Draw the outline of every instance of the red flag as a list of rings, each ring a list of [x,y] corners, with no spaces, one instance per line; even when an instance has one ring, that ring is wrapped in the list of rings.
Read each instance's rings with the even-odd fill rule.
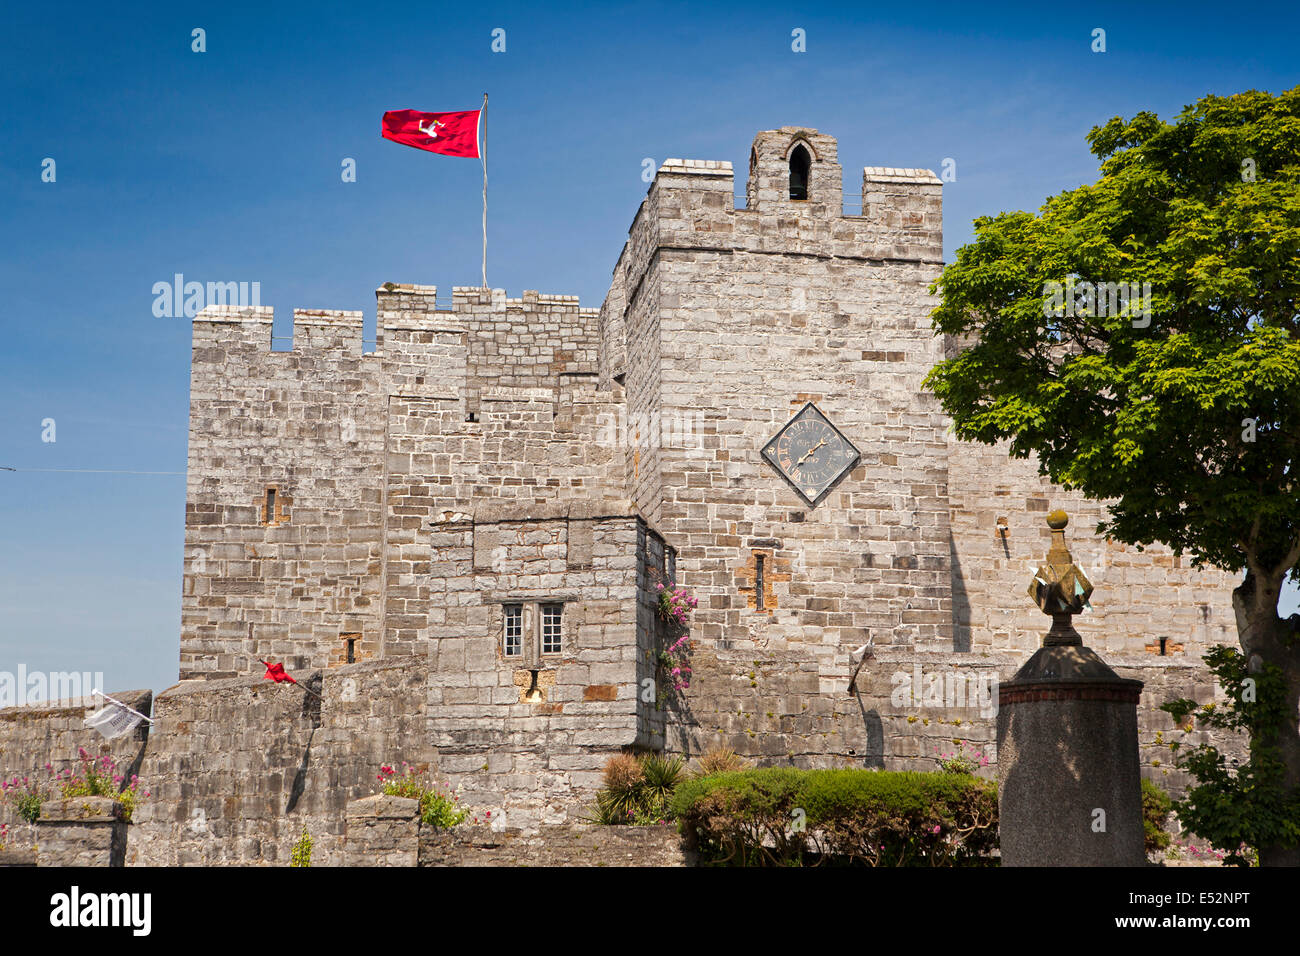
[[[385,111],[382,122],[382,136],[395,142],[421,149],[450,156],[476,158],[480,156],[479,141],[479,110],[455,112],[421,112],[412,110]]]
[[[273,680],[278,683],[287,682],[297,684],[297,681],[285,671],[282,663],[269,664],[265,660],[261,661],[267,668],[264,678]]]

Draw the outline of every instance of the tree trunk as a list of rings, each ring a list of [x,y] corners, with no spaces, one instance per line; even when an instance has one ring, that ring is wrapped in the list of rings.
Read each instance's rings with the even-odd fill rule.
[[[1247,660],[1247,673],[1257,673],[1262,664],[1273,664],[1282,669],[1286,691],[1284,717],[1275,742],[1284,766],[1284,787],[1289,794],[1300,792],[1300,727],[1297,719],[1300,714],[1300,646],[1293,640],[1299,620],[1294,616],[1286,621],[1278,616],[1277,605],[1285,574],[1270,578],[1251,571],[1233,593],[1233,604],[1241,646]],[[1286,846],[1258,846],[1260,866],[1300,866],[1300,846]]]

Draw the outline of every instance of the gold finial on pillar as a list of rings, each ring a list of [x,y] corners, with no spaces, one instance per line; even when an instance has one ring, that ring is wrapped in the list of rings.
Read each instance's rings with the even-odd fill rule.
[[[1094,589],[1083,571],[1074,564],[1064,536],[1069,519],[1065,511],[1058,509],[1049,514],[1046,520],[1053,536],[1045,564],[1039,567],[1029,585],[1028,593],[1043,611],[1053,617],[1052,627],[1044,639],[1044,645],[1082,645],[1082,640],[1071,624],[1072,616],[1090,607],[1088,601]]]

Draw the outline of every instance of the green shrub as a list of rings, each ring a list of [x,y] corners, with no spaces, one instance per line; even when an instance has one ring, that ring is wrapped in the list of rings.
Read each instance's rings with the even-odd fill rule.
[[[954,739],[953,743],[957,749],[952,752],[946,752],[937,746],[935,750],[939,764],[941,772],[975,776],[980,769],[988,767],[990,763],[989,758],[979,747],[971,745],[960,739]]]
[[[710,749],[698,758],[698,766],[695,772],[695,776],[708,776],[719,773],[737,771],[745,769],[749,766],[748,762],[733,750],[727,747],[719,745]]]
[[[963,774],[774,768],[761,768],[692,779],[679,786],[670,804],[682,831],[695,846],[703,862],[736,865],[800,865],[830,862],[877,866],[928,866],[991,865],[997,844],[997,791],[994,783]]]
[[[23,793],[15,798],[15,804],[18,815],[28,823],[35,823],[39,818],[43,799],[39,793]]]
[[[642,791],[645,804],[657,807],[666,807],[675,789],[684,777],[684,760],[679,757],[670,757],[656,753],[649,753],[640,758],[643,780]]]
[[[313,843],[305,824],[304,824],[301,836],[292,848],[290,867],[311,867],[311,859]]]
[[[44,767],[46,778],[43,782],[35,774],[0,782],[0,795],[13,803],[20,817],[30,823],[36,822],[40,816],[42,803],[55,797],[55,790],[62,797],[104,796],[113,799],[123,806],[125,820],[130,821],[135,810],[143,800],[151,795],[149,791],[140,794],[138,777],[134,774],[128,779],[121,773],[115,760],[109,755],[95,756],[84,748],[78,748],[79,766],[56,770],[51,762],[45,762]]]
[[[123,807],[123,819],[129,822],[142,799],[138,791],[138,778],[133,775],[128,781],[120,774],[116,763],[110,755],[94,756],[83,748],[78,748],[80,767],[69,771],[67,777],[56,775],[62,797],[95,796],[111,797]]]
[[[1172,806],[1172,799],[1153,782],[1144,778],[1141,783],[1145,850],[1149,853],[1164,850],[1170,845],[1171,836],[1164,828]]]
[[[450,829],[462,823],[469,815],[468,810],[457,807],[458,797],[429,788],[426,784],[423,770],[417,770],[404,762],[403,772],[399,774],[391,765],[382,766],[378,775],[381,786],[381,792],[387,795],[414,799],[418,801],[422,825],[445,829]]]
[[[1197,781],[1173,807],[1183,828],[1224,853],[1224,865],[1252,866],[1262,850],[1276,852],[1300,845],[1300,792],[1289,786],[1280,741],[1288,726],[1288,693],[1286,676],[1278,665],[1266,662],[1258,671],[1249,670],[1247,657],[1234,648],[1218,644],[1202,657],[1228,698],[1223,705],[1201,704],[1185,697],[1162,705],[1185,735],[1191,733],[1195,722],[1202,729],[1222,730],[1248,742],[1248,759],[1239,765],[1211,743],[1185,740],[1169,742],[1176,766]]]
[[[685,776],[683,759],[654,753],[636,756],[621,754],[610,757],[604,771],[604,787],[596,796],[592,822],[604,825],[649,825],[671,819],[670,801],[675,790]]]

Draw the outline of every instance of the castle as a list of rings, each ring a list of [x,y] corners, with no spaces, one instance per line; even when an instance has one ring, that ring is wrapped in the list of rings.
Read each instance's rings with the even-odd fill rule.
[[[1096,585],[1096,613],[1077,622],[1085,640],[1122,673],[1146,681],[1140,714],[1144,760],[1158,758],[1155,734],[1171,725],[1157,705],[1176,695],[1208,700],[1216,692],[1199,656],[1212,643],[1235,643],[1228,575],[1193,571],[1165,550],[1109,545],[1092,533],[1103,507],[1054,487],[1006,449],[957,442],[923,376],[957,346],[932,332],[930,287],[942,270],[942,182],[927,169],[864,168],[860,213],[846,214],[836,139],[812,129],[789,127],[757,133],[741,202],[729,162],[667,160],[635,215],[601,309],[582,308],[573,296],[455,287],[448,302],[431,286],[385,284],[377,290],[376,349],[363,351],[361,312],[295,310],[293,350],[272,351],[270,308],[208,307],[194,319],[180,682],[153,701],[154,729],[124,752],[156,791],[131,837],[134,862],[243,862],[284,856],[302,817],[318,827],[326,860],[341,835],[344,801],[370,792],[377,766],[402,759],[427,766],[507,826],[533,827],[577,818],[609,755],[630,748],[694,755],[719,743],[763,763],[929,769],[956,738],[993,754],[994,719],[974,694],[931,700],[928,682],[1008,678],[1039,643],[1047,621],[1024,592],[1047,547],[1049,509],[1071,513],[1070,548]],[[682,694],[664,690],[657,586],[672,582],[693,594],[691,684]],[[321,692],[321,700],[261,679],[261,660],[277,661]]]

